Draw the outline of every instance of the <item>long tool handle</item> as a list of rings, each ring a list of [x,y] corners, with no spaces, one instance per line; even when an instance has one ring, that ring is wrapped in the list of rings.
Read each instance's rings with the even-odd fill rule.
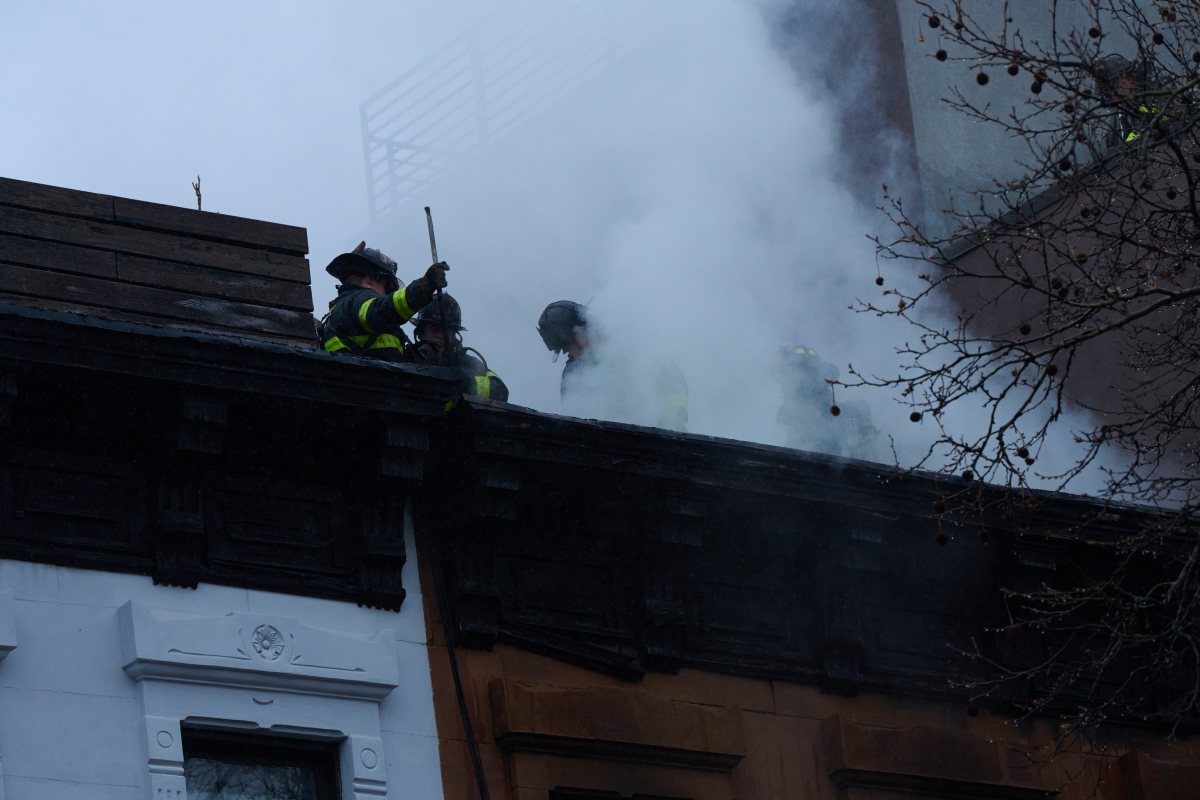
[[[430,207],[426,206],[424,209],[427,219],[427,224],[430,244],[431,248],[433,263],[437,263],[439,261],[437,253],[437,249],[433,223]]]
[[[436,300],[441,324],[443,339],[440,361],[443,365],[447,365],[451,343],[444,309],[443,296],[440,286],[436,291]],[[431,210],[427,205],[424,209],[427,219],[427,224],[433,263],[439,262]]]

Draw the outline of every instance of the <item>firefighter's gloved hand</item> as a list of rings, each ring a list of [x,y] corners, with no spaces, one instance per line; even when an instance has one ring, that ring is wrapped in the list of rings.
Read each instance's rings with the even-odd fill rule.
[[[430,266],[424,276],[424,279],[431,290],[444,288],[448,285],[445,273],[449,270],[449,265],[444,262],[437,262]]]

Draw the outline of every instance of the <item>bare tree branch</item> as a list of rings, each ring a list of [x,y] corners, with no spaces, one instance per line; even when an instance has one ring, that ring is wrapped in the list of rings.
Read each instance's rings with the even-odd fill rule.
[[[1145,524],[1098,539],[1085,524],[1072,533],[1099,555],[1037,586],[1005,589],[1009,620],[963,651],[991,675],[967,682],[983,696],[1005,696],[1025,714],[1054,710],[1064,718],[1063,740],[1113,716],[1194,725],[1200,689],[1200,268],[1200,4],[1128,0],[1079,0],[1048,3],[1037,26],[1015,19],[1012,8],[957,0],[913,0],[923,13],[930,56],[945,65],[947,83],[973,79],[982,92],[948,91],[943,102],[999,137],[1020,141],[1023,153],[1017,177],[979,175],[980,187],[939,212],[948,226],[929,225],[885,186],[884,212],[895,232],[876,239],[877,253],[917,279],[916,289],[887,289],[880,300],[859,303],[859,312],[906,320],[914,337],[896,349],[902,364],[895,374],[867,375],[852,369],[842,385],[898,390],[914,421],[931,421],[937,437],[917,463],[1010,489],[1009,503],[1037,502],[1027,489],[1048,479],[1062,489],[1099,470],[1105,499],[1148,506]],[[1078,449],[1068,465],[1042,474],[1034,469],[1066,429]],[[983,490],[962,488],[946,499],[961,510],[993,502]],[[1006,79],[1014,102],[976,100]]]

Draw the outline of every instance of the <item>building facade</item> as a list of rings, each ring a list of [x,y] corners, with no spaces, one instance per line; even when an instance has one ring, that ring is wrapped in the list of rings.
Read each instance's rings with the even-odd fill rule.
[[[440,443],[433,463],[471,464],[471,479],[454,483],[452,499],[435,487],[430,528],[436,547],[417,545],[422,557],[440,556],[446,583],[453,642],[431,624],[433,680],[447,796],[472,797],[476,752],[493,799],[550,800],[565,798],[809,798],[891,800],[902,798],[1185,798],[1200,768],[1194,741],[1169,743],[1164,725],[1130,717],[1065,741],[1059,716],[1084,699],[1085,685],[1059,694],[1045,681],[1014,681],[985,696],[980,687],[995,671],[963,655],[975,642],[994,658],[1015,665],[1044,658],[1053,637],[1011,631],[1000,587],[1021,591],[1105,567],[1097,548],[1080,546],[1081,532],[1101,541],[1140,522],[1142,511],[1104,507],[1083,498],[1045,493],[1006,503],[1004,495],[951,476],[897,472],[881,465],[724,440],[560,418],[468,400],[457,409],[454,438]],[[454,656],[474,737],[467,734],[454,701]],[[1019,712],[1041,698],[1047,713],[1029,716]]]
[[[5,341],[0,382],[0,792],[4,800],[87,798],[357,798],[442,796],[424,622],[406,497],[424,459],[424,417],[440,412],[454,385],[448,376],[384,373],[333,359],[315,349],[304,230],[7,180],[0,181],[0,312]]]
[[[1103,561],[1073,534],[1105,535],[1136,523],[1141,513],[1062,495],[1031,495],[1016,503],[955,477],[900,473],[875,464],[654,429],[565,418],[457,395],[455,375],[437,368],[396,366],[323,353],[314,345],[304,230],[3,179],[0,194],[0,785],[3,800],[55,798],[473,798],[528,800],[803,798],[1108,798],[1186,798],[1200,772],[1195,742],[1170,742],[1157,722],[1119,719],[1050,760],[1060,709],[1021,719],[1013,708],[1047,689],[1031,683],[982,699],[970,684],[986,674],[959,652],[977,637],[991,653],[1035,657],[1044,642],[1004,638],[999,586],[1033,585]]]

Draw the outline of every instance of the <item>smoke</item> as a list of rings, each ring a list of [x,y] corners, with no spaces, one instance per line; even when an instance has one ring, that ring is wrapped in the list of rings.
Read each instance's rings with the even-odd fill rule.
[[[689,393],[689,431],[782,445],[787,435],[776,419],[782,401],[778,356],[782,344],[805,344],[842,369],[887,363],[895,336],[884,322],[849,311],[859,288],[874,288],[874,249],[866,237],[878,216],[848,189],[846,158],[840,153],[837,97],[798,70],[794,54],[779,48],[776,8],[734,1],[706,3],[701,14],[689,3],[657,3],[652,10],[617,3],[619,30],[637,29],[637,42],[623,59],[442,180],[429,193],[438,223],[439,255],[451,262],[451,290],[464,305],[468,343],[481,350],[512,390],[512,401],[548,411],[559,411],[559,372],[533,328],[540,311],[552,300],[571,299],[588,304],[590,323],[600,331],[594,368],[568,409],[620,421],[651,424],[656,415],[652,386],[663,362],[677,365],[686,376]],[[396,230],[378,231],[389,247],[418,260],[424,233],[415,203]],[[814,429],[848,423],[827,413],[834,397],[830,392],[810,423]],[[884,399],[876,417],[902,419],[902,410]]]
[[[778,356],[782,344],[805,344],[846,375],[849,363],[866,373],[895,374],[895,348],[912,334],[907,324],[850,312],[856,296],[879,297],[874,249],[866,236],[882,223],[873,198],[881,182],[907,182],[902,109],[890,113],[868,28],[878,27],[878,4],[824,0],[658,0],[543,0],[497,5],[476,0],[439,3],[365,3],[300,13],[284,2],[189,6],[68,4],[75,25],[62,27],[62,7],[14,6],[3,11],[7,27],[21,32],[0,57],[10,73],[30,76],[0,89],[0,110],[11,123],[0,134],[0,175],[190,207],[194,175],[202,174],[206,209],[305,226],[309,231],[315,302],[319,316],[335,291],[322,266],[363,238],[398,260],[405,280],[419,276],[430,260],[421,205],[433,206],[440,257],[451,263],[450,290],[463,303],[466,343],[480,350],[509,386],[513,403],[558,413],[562,361],[554,362],[534,329],[541,308],[560,298],[586,303],[603,345],[585,391],[589,414],[636,423],[654,422],[654,375],[671,363],[687,376],[691,431],[778,445],[790,441],[777,417],[783,397]],[[483,71],[483,85],[513,77],[513,107],[524,108],[387,219],[367,225],[359,104],[414,67],[433,64],[455,45],[499,28],[535,43],[527,56]],[[842,393],[822,399],[789,443],[824,450],[828,441],[849,441],[848,423],[868,416],[881,434],[874,447],[853,445],[845,452],[890,460],[890,435],[903,464],[920,456],[933,434],[929,426],[908,423],[908,409],[883,393]],[[573,40],[595,30],[568,22],[584,16],[605,32],[607,57],[583,79],[551,97],[536,93],[563,65],[593,57]],[[421,85],[420,119],[444,120],[460,100],[445,83]],[[885,270],[888,289],[913,278]],[[828,414],[835,401],[846,413]]]

